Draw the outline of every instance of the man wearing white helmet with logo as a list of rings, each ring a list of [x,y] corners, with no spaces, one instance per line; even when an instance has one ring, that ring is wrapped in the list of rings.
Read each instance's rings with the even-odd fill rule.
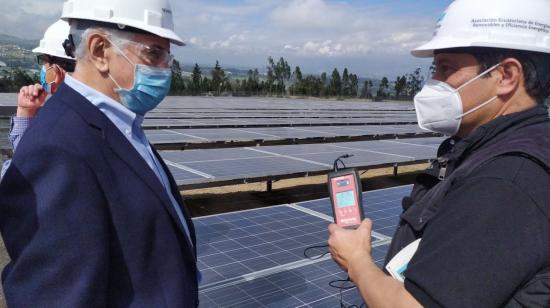
[[[44,34],[44,38],[40,41],[40,45],[31,51],[37,55],[38,62],[41,66],[40,77],[40,84],[25,86],[21,88],[18,97],[18,102],[16,116],[12,117],[9,136],[13,149],[15,150],[23,134],[30,124],[45,101],[48,94],[53,94],[64,78],[66,72],[74,72],[75,60],[66,55],[62,45],[69,33],[70,27],[66,21],[59,20],[50,26]],[[3,163],[0,179],[2,177],[12,161],[8,160]]]
[[[356,230],[348,231],[331,224],[329,242],[334,260],[345,269],[356,284],[369,307],[389,306],[398,307],[550,307],[550,153],[550,120],[545,102],[550,94],[550,0],[455,0],[440,19],[433,40],[411,52],[418,57],[434,57],[436,72],[414,99],[420,127],[451,136],[440,147],[437,161],[417,178],[412,194],[403,200],[403,211],[387,255],[383,272],[372,261],[370,243],[371,221],[367,220]]]
[[[64,45],[67,52],[76,56],[77,64],[73,76],[67,76],[26,132],[0,185],[0,229],[11,261],[1,274],[7,305],[17,307],[198,307],[198,287],[199,275],[196,264],[196,243],[193,225],[173,178],[163,161],[149,143],[141,127],[144,115],[160,103],[170,89],[171,73],[170,43],[183,45],[182,40],[173,32],[172,12],[168,0],[69,0],[64,3],[62,19],[70,21],[71,37]]]

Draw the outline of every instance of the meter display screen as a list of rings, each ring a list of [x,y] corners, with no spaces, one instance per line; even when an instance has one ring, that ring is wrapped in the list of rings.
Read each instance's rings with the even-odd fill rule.
[[[350,181],[349,179],[346,179],[342,180],[338,180],[336,183],[338,187],[342,187],[350,185]]]
[[[345,191],[336,193],[336,199],[337,207],[339,208],[343,208],[353,206],[355,205],[354,191],[350,190],[349,191]]]

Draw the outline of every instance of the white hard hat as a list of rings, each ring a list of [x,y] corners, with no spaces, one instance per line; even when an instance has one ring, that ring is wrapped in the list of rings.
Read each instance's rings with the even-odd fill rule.
[[[109,23],[117,25],[122,29],[126,26],[132,27],[170,40],[174,44],[182,46],[184,45],[183,41],[174,31],[172,12],[170,4],[168,0],[66,0],[63,6],[63,10],[61,18],[68,21],[70,19],[81,19]]]
[[[48,27],[44,34],[44,37],[40,41],[39,46],[32,50],[33,53],[44,54],[61,58],[72,60],[74,59],[66,55],[65,51],[62,45],[69,35],[70,27],[67,21],[59,20]]]
[[[412,55],[419,57],[432,57],[435,50],[466,47],[485,47],[550,53],[550,0],[455,0],[447,9],[438,20],[435,32],[431,41],[413,50]]]

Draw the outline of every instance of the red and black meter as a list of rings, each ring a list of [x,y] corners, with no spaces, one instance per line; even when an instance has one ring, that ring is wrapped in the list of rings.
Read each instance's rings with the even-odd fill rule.
[[[328,174],[328,183],[333,213],[334,221],[338,226],[345,228],[356,228],[360,225],[364,218],[364,214],[362,206],[362,195],[361,180],[357,171],[352,168],[346,168],[341,159],[351,157],[351,155],[344,155],[335,160],[334,165],[334,171]],[[338,165],[339,161],[344,167],[344,169],[339,169]]]

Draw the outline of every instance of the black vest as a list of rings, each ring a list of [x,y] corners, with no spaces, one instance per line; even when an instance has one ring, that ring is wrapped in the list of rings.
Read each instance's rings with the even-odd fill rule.
[[[444,141],[438,152],[438,158],[428,169],[418,176],[410,197],[405,197],[402,202],[403,209],[398,228],[395,233],[385,261],[385,265],[402,249],[415,240],[422,237],[425,228],[436,215],[444,197],[454,189],[454,184],[469,177],[474,170],[500,156],[507,155],[521,156],[534,161],[550,173],[550,123],[547,106],[538,106],[530,110],[501,117],[479,128],[470,136],[464,139],[451,138]],[[539,273],[528,283],[516,293],[506,307],[514,307],[529,303],[537,302],[535,296],[550,296],[550,267]]]

